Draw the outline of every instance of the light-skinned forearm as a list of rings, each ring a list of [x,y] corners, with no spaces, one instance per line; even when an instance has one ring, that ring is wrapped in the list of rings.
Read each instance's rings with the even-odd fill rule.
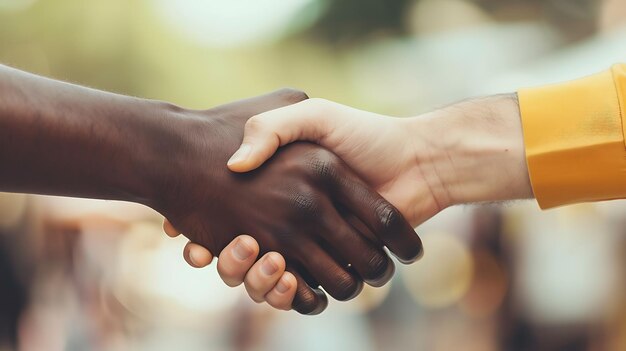
[[[466,203],[498,201],[533,198],[525,157],[523,136],[516,94],[505,94],[463,101],[415,118],[408,119],[407,123],[417,137],[411,139],[411,147],[421,149],[415,152],[417,163],[435,195],[443,203],[442,207]],[[423,150],[429,150],[426,154]]]

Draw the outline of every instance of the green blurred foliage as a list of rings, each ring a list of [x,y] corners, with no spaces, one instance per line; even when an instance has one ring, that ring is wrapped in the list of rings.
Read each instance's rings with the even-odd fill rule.
[[[355,60],[371,61],[369,46],[407,36],[410,7],[422,0],[317,0],[309,3],[285,30],[284,39],[257,45],[223,48],[199,44],[165,23],[158,13],[155,0],[40,0],[23,10],[3,10],[2,4],[26,2],[34,0],[0,0],[0,62],[33,72],[102,89],[154,99],[167,100],[190,108],[203,108],[287,86],[303,89],[313,96],[325,97],[362,108],[393,114],[407,114],[409,108],[384,105],[375,99],[365,98],[358,91],[384,89],[376,86],[365,87],[353,76]],[[499,9],[514,8],[516,13],[529,17],[563,3],[556,0],[545,1],[537,0],[472,0],[483,8],[490,9],[497,18]],[[576,0],[577,6],[592,4],[599,0]],[[574,27],[583,29],[593,25],[573,21]]]
[[[130,30],[130,8],[134,2],[116,0],[108,1],[87,0],[83,1],[39,1],[25,11],[0,13],[0,59],[4,63],[33,72],[76,81],[86,84],[119,91],[131,91],[131,78],[129,73],[132,68],[128,53],[132,47],[132,38],[128,34]]]
[[[298,40],[288,40],[282,43],[238,48],[215,48],[198,45],[165,25],[156,12],[153,2],[146,0],[56,0],[52,1],[38,1],[27,9],[19,11],[0,11],[0,62],[25,70],[102,89],[149,98],[166,100],[193,108],[207,108],[227,101],[258,94],[285,86],[301,88],[312,94],[350,100],[350,92],[341,61],[332,49]]]
[[[372,36],[385,35],[399,35],[406,34],[405,14],[416,1],[410,0],[393,0],[389,1],[369,0],[342,0],[340,1],[330,1],[326,7],[324,14],[309,31],[313,37],[336,46],[341,46],[365,41]]]

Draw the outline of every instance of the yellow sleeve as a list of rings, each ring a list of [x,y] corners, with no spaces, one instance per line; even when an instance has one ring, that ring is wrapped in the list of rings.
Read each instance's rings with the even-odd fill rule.
[[[611,69],[595,75],[570,82],[531,89],[523,89],[518,92],[524,137],[527,162],[533,191],[541,209],[574,203],[626,198],[626,160],[625,127],[623,111],[626,106],[626,65],[615,65]]]

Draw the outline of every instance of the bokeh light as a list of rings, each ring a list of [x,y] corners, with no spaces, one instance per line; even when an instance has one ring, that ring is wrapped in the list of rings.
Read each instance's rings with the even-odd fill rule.
[[[580,206],[541,212],[533,201],[500,205],[496,215],[480,205],[449,208],[416,229],[425,244],[425,257],[408,268],[398,262],[396,278],[382,288],[365,288],[362,295],[349,302],[331,301],[326,313],[310,318],[252,303],[241,286],[231,290],[220,281],[214,265],[202,270],[189,268],[181,257],[186,238],[167,239],[160,229],[162,216],[143,206],[127,203],[0,193],[0,350],[240,350],[481,350],[626,350],[626,303],[626,215],[624,202]],[[626,58],[626,6],[623,0],[544,1],[540,0],[227,0],[108,0],[0,0],[0,62],[36,73],[100,89],[202,109],[287,86],[303,89],[312,97],[321,97],[390,116],[413,116],[472,96],[513,91],[521,87],[566,80],[596,72]],[[21,347],[6,347],[14,327]]]
[[[307,10],[307,17],[319,12],[319,1],[309,0],[283,0],[278,4],[272,0],[231,0],[227,1],[211,0],[202,1],[188,0],[153,0],[157,6],[159,13],[169,26],[179,31],[188,38],[201,44],[222,47],[232,47],[255,44],[276,40],[283,35],[290,25],[294,25],[293,19],[295,15]],[[308,17],[310,22],[316,17]],[[300,21],[299,26],[305,24]]]
[[[124,235],[116,262],[114,294],[129,310],[146,319],[164,318],[169,319],[180,317],[188,319],[191,312],[197,319],[201,314],[224,312],[231,308],[241,295],[241,291],[234,291],[221,282],[214,265],[201,269],[191,268],[182,258],[182,249],[187,240],[183,237],[170,239],[162,235],[162,229],[157,225],[149,223],[136,223]]]
[[[449,306],[459,301],[468,290],[473,274],[473,262],[469,251],[465,244],[456,237],[447,233],[429,233],[423,236],[423,242],[425,254],[418,264],[410,266],[405,269],[405,282],[412,295],[419,304],[427,308],[441,308]]]

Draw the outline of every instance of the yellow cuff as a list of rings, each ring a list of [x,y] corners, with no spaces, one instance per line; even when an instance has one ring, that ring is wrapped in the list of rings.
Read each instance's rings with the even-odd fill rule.
[[[620,117],[622,125],[623,136],[626,136],[626,123],[624,123],[625,112],[626,104],[625,97],[626,99],[626,64],[621,64],[617,65],[614,65],[611,70],[613,75],[613,79],[615,84],[615,88],[617,92],[619,107]],[[625,140],[625,148],[626,146],[626,138]]]
[[[626,66],[618,65],[607,71],[571,82],[530,89],[523,89],[518,92],[528,167],[533,190],[541,209],[581,202],[626,198],[626,152],[620,107],[620,100],[626,93]]]

